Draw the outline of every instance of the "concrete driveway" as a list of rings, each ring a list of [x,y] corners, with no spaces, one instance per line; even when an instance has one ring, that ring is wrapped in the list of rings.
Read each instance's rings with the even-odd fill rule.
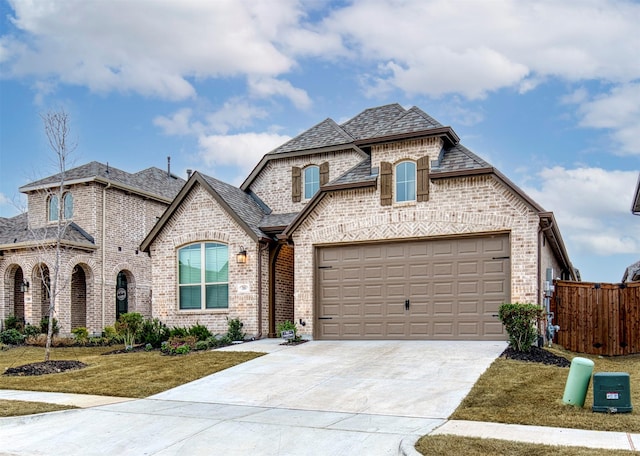
[[[311,341],[295,347],[282,347],[277,340],[262,340],[227,349],[265,351],[268,355],[143,400],[23,418],[0,419],[0,454],[104,454],[195,455],[200,454],[255,455],[398,454],[402,439],[414,439],[440,426],[455,409],[481,374],[506,346],[506,342],[376,341]]]

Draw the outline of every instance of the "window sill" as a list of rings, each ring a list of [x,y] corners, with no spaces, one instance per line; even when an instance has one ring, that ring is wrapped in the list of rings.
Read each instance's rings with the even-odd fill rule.
[[[417,205],[417,202],[414,200],[410,201],[396,202],[394,200],[393,207],[403,208],[401,207],[412,207]]]
[[[228,313],[230,309],[226,308],[218,308],[216,309],[177,309],[180,314],[221,314]]]

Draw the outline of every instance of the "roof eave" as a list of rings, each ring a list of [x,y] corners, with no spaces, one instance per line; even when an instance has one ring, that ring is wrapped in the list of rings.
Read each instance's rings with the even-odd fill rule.
[[[26,249],[52,245],[58,242],[53,238],[34,241],[24,241],[7,244],[0,244],[0,251],[6,251]],[[97,250],[98,247],[94,244],[72,241],[61,240],[61,246],[81,250],[88,251],[88,252]]]
[[[568,271],[572,280],[578,281],[576,272],[571,262],[559,229],[553,213],[551,212],[540,212],[539,214],[541,228],[551,243],[552,250],[556,253],[566,271]]]
[[[354,141],[354,144],[358,146],[367,146],[377,144],[402,140],[414,139],[421,137],[442,137],[451,145],[455,145],[459,143],[460,139],[452,128],[448,126],[433,128],[411,132],[389,135],[363,139]]]

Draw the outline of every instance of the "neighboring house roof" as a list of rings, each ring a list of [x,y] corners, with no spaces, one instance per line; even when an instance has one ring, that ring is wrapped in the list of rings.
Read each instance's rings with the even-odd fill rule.
[[[152,167],[132,174],[98,162],[94,161],[65,171],[64,180],[66,186],[79,183],[94,182],[99,182],[157,199],[168,202],[172,200],[184,184],[185,180],[158,168]],[[58,186],[62,180],[61,172],[23,186],[19,190],[24,193],[47,189]]]
[[[148,251],[151,244],[196,184],[201,185],[220,205],[247,233],[255,241],[271,238],[260,228],[264,219],[267,214],[263,203],[256,201],[252,195],[236,187],[196,171],[192,174],[190,178],[141,244],[141,250]]]
[[[626,268],[625,272],[622,278],[622,283],[629,282],[640,281],[640,260]]]
[[[640,215],[640,176],[639,176],[633,200],[632,207],[632,213],[636,215]]]
[[[15,250],[28,247],[33,247],[34,243],[39,244],[48,245],[54,242],[57,238],[57,225],[53,225],[32,230],[28,229],[28,215],[24,213],[9,219],[4,218],[0,219],[0,251],[5,250]],[[90,250],[95,250],[96,248],[94,239],[74,222],[63,226],[63,232],[61,239],[64,246]]]

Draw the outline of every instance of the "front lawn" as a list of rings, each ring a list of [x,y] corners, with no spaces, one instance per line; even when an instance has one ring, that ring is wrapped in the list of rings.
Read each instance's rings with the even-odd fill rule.
[[[75,360],[88,364],[86,368],[67,372],[37,376],[0,376],[0,389],[8,389],[102,395],[137,398],[143,398],[189,382],[261,356],[263,353],[223,351],[197,351],[187,355],[173,356],[162,355],[159,350],[103,355],[123,346],[113,347],[56,347],[51,350],[51,360]],[[22,346],[0,352],[0,372],[4,372],[7,368],[44,360],[44,349],[40,347]]]
[[[631,413],[609,414],[592,412],[593,398],[592,381],[589,387],[584,407],[580,408],[563,404],[562,399],[569,369],[533,363],[498,358],[480,378],[469,394],[449,419],[494,422],[596,430],[640,433],[640,414],[635,410]],[[595,364],[594,373],[603,372],[626,372],[630,374],[631,405],[637,407],[640,403],[640,355],[617,357],[603,357],[578,354],[555,348],[551,352],[565,357],[570,360],[577,356],[593,360]]]

